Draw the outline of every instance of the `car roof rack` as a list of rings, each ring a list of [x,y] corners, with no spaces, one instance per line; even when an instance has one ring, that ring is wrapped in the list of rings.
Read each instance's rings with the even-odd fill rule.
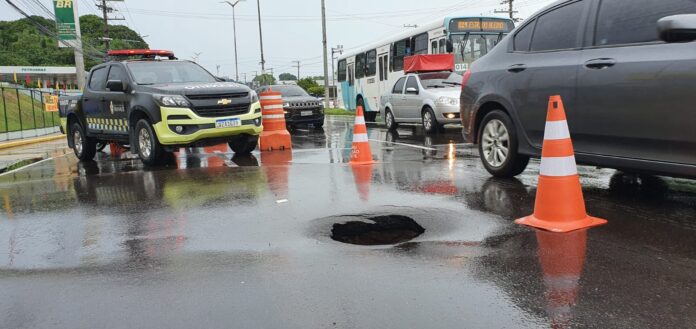
[[[164,58],[171,60],[175,60],[179,59],[175,56],[173,51],[167,50],[139,49],[128,49],[126,50],[110,50],[107,54],[109,60],[156,60]]]

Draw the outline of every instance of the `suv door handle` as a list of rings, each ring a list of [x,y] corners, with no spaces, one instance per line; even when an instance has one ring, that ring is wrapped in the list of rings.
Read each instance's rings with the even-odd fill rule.
[[[610,58],[599,58],[597,59],[593,59],[586,62],[585,61],[585,65],[587,68],[600,70],[603,69],[609,68],[614,66],[618,62],[614,59]]]
[[[522,72],[526,70],[527,68],[528,67],[524,64],[513,64],[515,65],[511,65],[508,69],[509,72],[516,73]]]

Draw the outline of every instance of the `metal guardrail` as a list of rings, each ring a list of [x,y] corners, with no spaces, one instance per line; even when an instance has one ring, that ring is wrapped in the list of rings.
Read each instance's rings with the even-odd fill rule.
[[[0,133],[8,133],[57,127],[59,126],[59,116],[58,112],[46,112],[44,101],[46,95],[66,95],[66,93],[59,91],[50,92],[34,89],[4,87],[0,87]]]

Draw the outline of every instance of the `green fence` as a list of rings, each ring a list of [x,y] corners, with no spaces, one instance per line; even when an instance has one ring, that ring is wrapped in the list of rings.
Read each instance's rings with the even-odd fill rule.
[[[31,89],[1,87],[0,108],[0,133],[14,132],[26,130],[54,127],[59,125],[59,116],[58,112],[46,112],[44,108],[44,96],[49,95],[58,95],[58,92],[47,92]]]

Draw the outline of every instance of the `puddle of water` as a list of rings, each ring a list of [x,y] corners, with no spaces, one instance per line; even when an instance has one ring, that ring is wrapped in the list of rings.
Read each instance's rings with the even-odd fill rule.
[[[425,229],[416,222],[412,218],[400,215],[381,215],[370,217],[356,217],[355,221],[334,224],[331,231],[331,238],[336,241],[349,244],[370,246],[398,244],[409,241],[419,236],[425,232]]]

